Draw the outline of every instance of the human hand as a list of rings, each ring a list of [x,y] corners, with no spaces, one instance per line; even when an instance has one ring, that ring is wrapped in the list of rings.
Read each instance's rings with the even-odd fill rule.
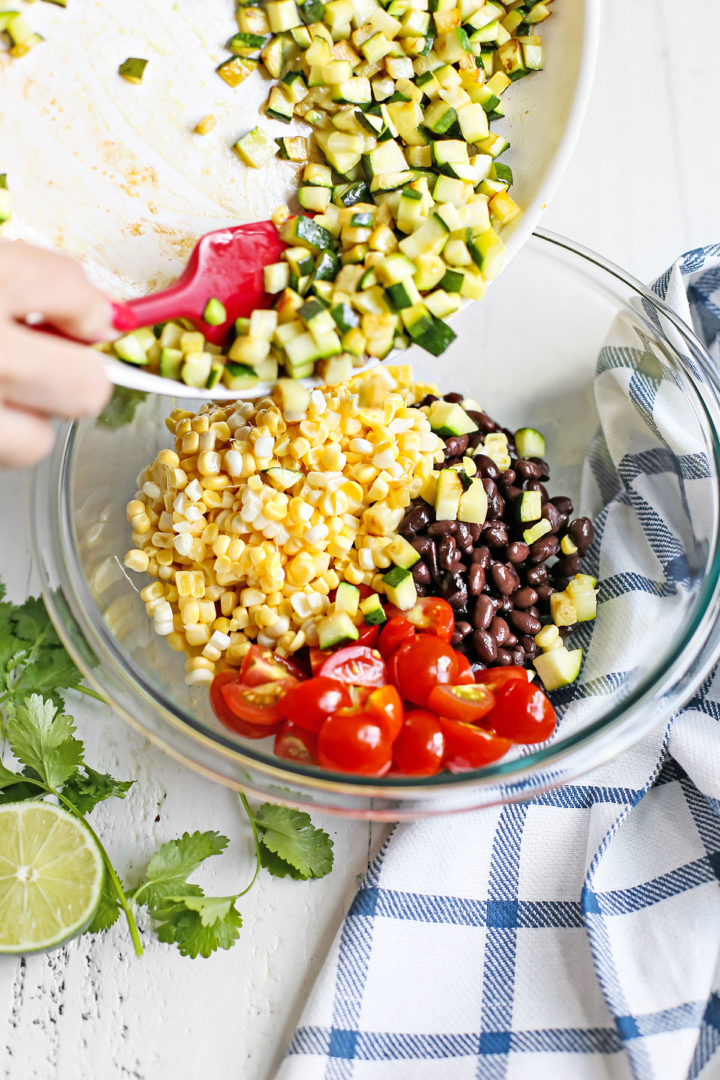
[[[108,400],[111,388],[99,357],[87,347],[23,326],[21,320],[39,311],[49,323],[76,338],[89,342],[110,339],[113,335],[109,300],[89,282],[80,264],[70,258],[18,242],[0,241],[0,465],[21,466],[33,465],[50,452],[54,435],[50,417],[76,418],[98,413]]]

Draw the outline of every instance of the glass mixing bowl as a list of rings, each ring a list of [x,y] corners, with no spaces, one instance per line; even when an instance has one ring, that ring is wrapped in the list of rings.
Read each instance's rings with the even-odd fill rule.
[[[591,669],[595,640],[615,648],[613,676],[584,679],[579,700],[565,709],[566,690],[556,696],[560,719],[554,738],[478,771],[419,779],[352,777],[275,759],[271,739],[251,742],[223,728],[211,713],[206,689],[184,685],[184,659],[154,635],[137,590],[143,585],[121,565],[130,540],[124,507],[135,491],[137,474],[170,439],[163,420],[174,405],[170,399],[149,396],[122,427],[88,420],[64,427],[52,457],[36,473],[33,502],[34,548],[46,603],[62,639],[89,681],[130,723],[172,755],[215,780],[270,799],[358,817],[393,820],[474,808],[528,797],[569,780],[624,751],[685,700],[711,666],[719,649],[718,606],[720,563],[718,559],[720,388],[708,355],[686,326],[642,285],[602,258],[552,234],[538,231],[493,286],[485,302],[471,305],[454,322],[459,338],[437,359],[414,349],[406,355],[418,377],[467,394],[509,428],[532,425],[545,433],[552,473],[550,493],[571,495],[578,514],[597,509],[597,488],[583,481],[583,465],[600,428],[595,381],[598,353],[609,331],[624,344],[624,375],[613,384],[614,407],[627,408],[629,420],[643,412],[640,389],[649,380],[667,400],[670,432],[651,424],[643,430],[644,448],[662,455],[663,469],[649,469],[670,528],[684,548],[684,570],[656,633],[617,623],[616,587],[602,587],[629,568],[613,566],[613,552],[602,550],[600,603],[595,624],[583,624],[580,641],[589,645],[586,669]],[[708,462],[701,497],[682,460],[689,445]],[[633,538],[639,567],[653,561],[645,536]],[[662,589],[662,567],[654,560]]]

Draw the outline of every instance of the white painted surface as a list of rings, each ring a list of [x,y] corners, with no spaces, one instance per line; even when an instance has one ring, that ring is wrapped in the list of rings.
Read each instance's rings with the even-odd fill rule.
[[[144,959],[136,961],[121,923],[102,938],[77,940],[65,950],[25,960],[0,959],[0,1077],[4,1080],[110,1080],[123,1077],[154,1080],[211,1076],[216,1080],[264,1080],[271,1077],[315,973],[379,837],[363,824],[330,820],[323,822],[335,839],[336,870],[321,882],[298,883],[265,878],[240,904],[245,921],[240,941],[231,951],[206,960],[187,961],[145,936],[148,947]],[[594,248],[642,278],[651,278],[687,247],[720,240],[720,144],[716,137],[719,74],[696,43],[703,27],[714,26],[715,0],[685,0],[682,34],[678,34],[676,0],[605,0],[603,39],[590,109],[577,151],[544,224]],[[129,878],[155,845],[187,829],[216,827],[231,837],[230,853],[208,868],[205,885],[237,889],[251,874],[250,837],[231,794],[178,767],[132,733],[110,711],[80,699],[72,703],[92,764],[138,781],[128,801],[96,810],[97,823],[118,865]],[[0,572],[17,600],[33,587],[27,535],[18,524],[26,520],[27,475],[0,473]],[[2,91],[0,112],[9,101]]]

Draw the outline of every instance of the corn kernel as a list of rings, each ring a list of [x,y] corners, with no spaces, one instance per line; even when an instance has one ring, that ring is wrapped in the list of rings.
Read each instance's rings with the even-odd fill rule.
[[[193,647],[205,646],[209,640],[210,636],[210,629],[204,622],[185,627],[185,636],[188,644]]]
[[[147,553],[138,549],[133,549],[126,554],[124,562],[126,567],[137,572],[143,572],[147,571],[149,563],[149,557]]]

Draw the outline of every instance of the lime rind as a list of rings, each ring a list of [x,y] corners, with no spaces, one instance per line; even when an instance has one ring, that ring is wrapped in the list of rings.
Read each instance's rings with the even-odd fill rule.
[[[90,924],[100,902],[104,876],[103,859],[97,844],[88,829],[67,811],[51,803],[29,801],[0,806],[0,954],[22,954],[58,947],[82,931]]]

